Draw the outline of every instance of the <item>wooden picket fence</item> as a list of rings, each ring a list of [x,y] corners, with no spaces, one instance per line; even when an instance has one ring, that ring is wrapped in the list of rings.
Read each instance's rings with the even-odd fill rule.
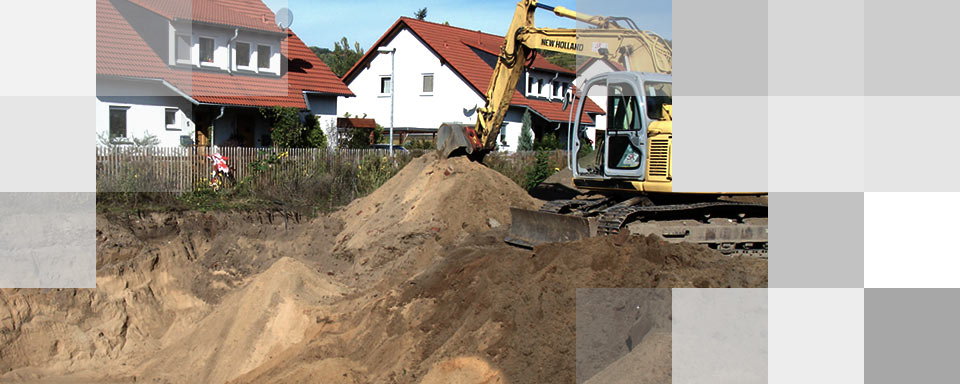
[[[214,171],[213,162],[207,157],[216,153],[226,158],[235,180],[241,180],[255,172],[251,164],[257,162],[266,166],[272,176],[304,174],[322,169],[330,169],[329,165],[340,165],[344,163],[358,164],[367,156],[389,157],[388,149],[350,149],[334,150],[314,148],[273,148],[221,147],[214,149],[207,147],[145,147],[115,146],[97,148],[96,171],[98,192],[187,192],[209,182]],[[408,152],[395,151],[394,158],[404,163],[413,155]],[[275,183],[286,182],[281,177],[267,177]],[[257,176],[263,179],[262,174]],[[283,161],[270,161],[279,159]]]
[[[226,158],[234,180],[242,180],[252,174],[260,185],[288,183],[299,177],[317,172],[322,172],[346,165],[355,166],[371,156],[389,158],[389,151],[385,149],[353,149],[279,148],[221,147],[214,149],[207,147],[147,147],[116,146],[97,148],[96,166],[97,190],[101,192],[169,192],[180,193],[192,191],[201,186],[208,185],[214,172],[213,163],[207,156],[217,153]],[[511,170],[500,169],[501,172],[522,174],[525,166],[534,162],[536,151],[507,154],[495,153],[487,156],[492,161],[494,157]],[[394,158],[399,167],[423,151],[395,151]],[[566,163],[566,151],[554,151],[550,156],[561,169]],[[253,163],[260,164],[267,169],[254,170]]]

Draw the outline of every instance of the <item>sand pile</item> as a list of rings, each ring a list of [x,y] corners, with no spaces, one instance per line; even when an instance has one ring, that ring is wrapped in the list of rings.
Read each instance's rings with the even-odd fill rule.
[[[316,322],[305,313],[307,308],[316,306],[318,302],[340,297],[345,288],[322,277],[301,262],[288,258],[278,259],[267,271],[258,275],[242,288],[226,296],[221,304],[195,324],[182,324],[168,331],[160,341],[164,347],[147,364],[141,375],[151,378],[168,380],[172,382],[198,382],[217,383],[224,382],[259,366],[270,357],[301,341],[308,326]]]
[[[504,230],[474,235],[460,244],[444,249],[438,261],[424,272],[386,292],[372,293],[355,301],[356,309],[343,312],[315,331],[311,339],[294,355],[270,362],[269,366],[240,378],[237,382],[295,382],[309,379],[309,369],[291,378],[290,367],[319,366],[325,360],[350,361],[349,365],[337,364],[359,382],[390,382],[411,383],[442,378],[480,377],[489,382],[528,383],[575,381],[576,287],[754,287],[766,285],[766,260],[724,257],[712,251],[694,245],[661,243],[658,239],[632,236],[594,238],[573,243],[548,245],[532,252],[503,244]],[[634,350],[647,352],[627,355],[624,359],[636,359],[661,368],[658,374],[670,374],[662,369],[670,366],[669,340],[653,334]]]
[[[347,268],[328,258],[315,257],[317,253],[328,255],[332,237],[340,227],[332,220],[311,224],[306,232],[297,215],[274,212],[244,213],[169,213],[127,217],[97,216],[97,242],[98,256],[97,289],[0,289],[0,374],[3,378],[29,380],[67,376],[79,379],[126,380],[142,374],[144,363],[169,350],[170,345],[181,343],[175,337],[195,331],[205,317],[214,317],[230,304],[223,299],[239,295],[233,292],[246,287],[285,254],[296,255],[305,263],[286,269],[335,271]],[[245,296],[256,304],[233,312],[229,322],[238,324],[289,312],[299,291],[316,293],[311,287],[324,287],[317,282],[278,289],[272,294],[251,293]],[[215,373],[202,373],[202,377],[217,377]],[[230,345],[225,339],[215,346]],[[250,334],[241,338],[247,343]]]
[[[458,242],[473,234],[489,230],[493,227],[507,227],[510,222],[509,207],[536,209],[543,203],[531,197],[513,181],[499,173],[463,157],[438,160],[435,153],[429,153],[414,160],[373,193],[350,204],[334,216],[344,223],[343,230],[337,237],[334,252],[335,257],[356,262],[359,267],[359,274],[375,279],[384,277],[374,271],[380,269],[401,270],[420,269],[432,262],[440,247]]]

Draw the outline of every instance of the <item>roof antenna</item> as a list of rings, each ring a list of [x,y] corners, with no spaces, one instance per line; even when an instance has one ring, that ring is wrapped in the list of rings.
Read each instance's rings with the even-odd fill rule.
[[[292,25],[294,18],[292,11],[285,7],[280,9],[276,13],[276,21],[277,25],[281,30],[286,31]]]

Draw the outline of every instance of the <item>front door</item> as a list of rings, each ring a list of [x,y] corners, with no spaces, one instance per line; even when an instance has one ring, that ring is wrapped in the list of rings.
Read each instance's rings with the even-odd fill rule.
[[[237,115],[236,127],[239,144],[244,147],[254,147],[254,131],[255,115],[245,113]]]
[[[622,83],[610,81],[607,85],[607,124],[604,141],[604,175],[612,177],[623,177],[632,179],[643,180],[646,160],[647,137],[646,133],[647,119],[643,111],[642,98],[634,85],[630,83]]]

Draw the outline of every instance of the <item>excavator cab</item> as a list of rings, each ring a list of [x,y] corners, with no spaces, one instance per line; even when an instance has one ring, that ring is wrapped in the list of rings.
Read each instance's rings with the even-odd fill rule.
[[[587,80],[578,92],[577,105],[570,128],[577,131],[567,133],[571,140],[568,144],[571,149],[570,164],[575,180],[579,179],[586,187],[600,185],[604,180],[617,179],[642,183],[648,181],[648,170],[660,171],[664,165],[658,157],[651,158],[651,152],[657,150],[656,156],[662,151],[660,147],[661,141],[651,142],[653,138],[664,139],[658,136],[673,130],[664,128],[664,122],[669,122],[669,114],[663,109],[672,103],[672,84],[670,75],[629,72],[609,72]],[[588,98],[599,104],[606,105],[606,115],[595,117],[595,127],[582,123],[584,107]]]

